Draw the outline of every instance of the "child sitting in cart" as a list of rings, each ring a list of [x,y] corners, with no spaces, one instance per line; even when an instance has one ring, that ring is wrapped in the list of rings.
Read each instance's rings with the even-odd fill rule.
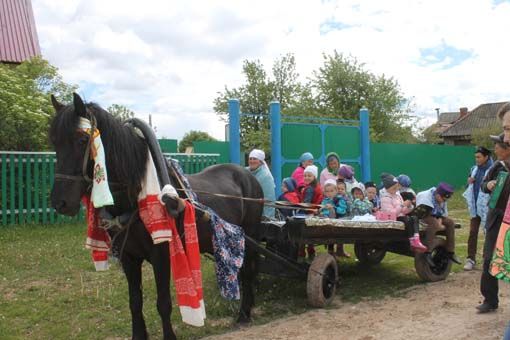
[[[365,185],[365,189],[366,195],[369,201],[372,203],[373,207],[372,211],[373,213],[377,212],[380,208],[380,200],[376,184],[373,182],[366,182]]]
[[[427,252],[427,247],[421,243],[419,233],[419,224],[417,216],[412,216],[406,215],[413,210],[413,203],[409,200],[404,201],[398,190],[399,186],[398,180],[392,175],[388,173],[382,173],[381,178],[385,190],[381,190],[381,208],[378,216],[388,215],[386,219],[395,219],[404,223],[408,238],[410,243],[411,249],[417,252]]]
[[[359,184],[353,186],[351,192],[354,200],[352,206],[352,212],[353,216],[362,216],[366,214],[372,214],[373,205],[365,195],[362,188]]]
[[[281,187],[282,194],[279,196],[278,200],[296,204],[300,202],[299,194],[296,190],[297,188],[297,184],[295,180],[290,177],[286,177],[288,178],[283,179]],[[283,209],[283,208],[278,211],[285,217],[289,217],[294,215],[298,211],[295,209]]]
[[[323,197],[322,191],[317,179],[318,175],[318,167],[314,165],[310,165],[305,168],[304,173],[304,182],[305,186],[301,190],[300,196],[302,203],[310,203],[320,205],[322,201]],[[307,245],[308,256],[309,260],[313,260],[315,257],[315,249],[313,245]],[[298,253],[298,261],[303,261],[305,257],[305,247],[303,246]]]
[[[351,196],[347,193],[346,188],[346,184],[343,179],[337,179],[337,195],[345,200],[346,204],[346,214],[343,216],[349,216],[351,209],[352,200]],[[336,253],[334,249],[335,244],[328,245],[328,252],[333,255],[334,254],[339,257],[344,257],[349,258],[352,256],[344,250],[344,245],[339,242],[336,246]]]
[[[333,218],[338,218],[346,216],[347,212],[347,203],[344,197],[343,197],[338,194],[337,185],[336,180],[329,179],[324,182],[323,195],[324,197],[321,203],[323,207],[320,211],[320,215],[324,217]]]
[[[346,183],[341,179],[337,179],[337,187],[338,195],[342,197],[346,201],[347,205],[347,209],[346,214],[349,215],[351,210],[352,200],[351,196],[347,193],[346,187]]]
[[[354,176],[355,174],[354,169],[349,165],[344,164],[339,168],[337,178],[343,180],[346,184],[347,193],[350,193],[352,189],[355,184],[358,184],[358,182]]]

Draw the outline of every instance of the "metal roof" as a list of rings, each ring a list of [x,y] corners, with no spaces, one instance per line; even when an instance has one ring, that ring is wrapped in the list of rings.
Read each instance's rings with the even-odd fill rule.
[[[0,0],[0,62],[11,63],[20,63],[37,55],[41,54],[37,35],[35,22],[31,2],[31,0]]]
[[[450,124],[456,121],[460,116],[460,112],[458,111],[456,112],[442,112],[439,116],[438,123],[445,124]]]
[[[482,104],[457,121],[453,125],[443,132],[441,136],[444,137],[470,136],[473,130],[483,128],[490,127],[498,123],[497,113],[499,109],[505,102],[500,102],[496,103],[490,103]]]

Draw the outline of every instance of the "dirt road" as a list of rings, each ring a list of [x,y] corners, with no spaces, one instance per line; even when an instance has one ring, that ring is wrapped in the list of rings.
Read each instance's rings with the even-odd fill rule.
[[[325,339],[330,340],[344,339],[353,340],[383,340],[454,339],[480,340],[485,339],[501,339],[506,325],[510,319],[509,292],[510,286],[500,281],[501,302],[498,312],[481,315],[475,313],[475,307],[480,301],[479,285],[480,271],[451,274],[447,281],[412,287],[404,292],[400,297],[350,304],[343,303],[337,299],[333,307],[329,309],[312,310],[303,314],[282,319],[260,326],[253,326],[237,331],[209,338],[209,340],[218,339],[289,339],[296,340],[300,339],[313,340]]]

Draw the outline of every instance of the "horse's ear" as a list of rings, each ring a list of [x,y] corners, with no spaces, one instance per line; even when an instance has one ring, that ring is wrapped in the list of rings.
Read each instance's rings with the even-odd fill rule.
[[[86,117],[86,109],[85,105],[83,101],[79,95],[75,93],[73,93],[73,101],[75,112],[78,116]]]
[[[58,102],[58,101],[52,93],[51,95],[51,102],[56,112],[60,111],[60,110],[65,106]]]

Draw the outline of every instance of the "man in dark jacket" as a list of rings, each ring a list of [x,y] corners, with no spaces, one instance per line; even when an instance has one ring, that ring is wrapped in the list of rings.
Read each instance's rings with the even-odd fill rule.
[[[498,280],[489,273],[490,264],[507,203],[510,192],[510,177],[508,177],[505,183],[494,208],[489,208],[485,227],[486,233],[483,254],[483,269],[480,286],[480,290],[484,298],[483,303],[477,307],[479,313],[485,313],[495,311],[498,307],[499,302],[498,295]],[[510,146],[503,141],[504,135],[502,134],[498,136],[490,136],[495,143],[495,153],[497,160],[494,164],[488,171],[481,185],[481,190],[486,193],[492,194],[496,186],[496,180],[500,172],[504,171],[509,172],[510,158]]]

